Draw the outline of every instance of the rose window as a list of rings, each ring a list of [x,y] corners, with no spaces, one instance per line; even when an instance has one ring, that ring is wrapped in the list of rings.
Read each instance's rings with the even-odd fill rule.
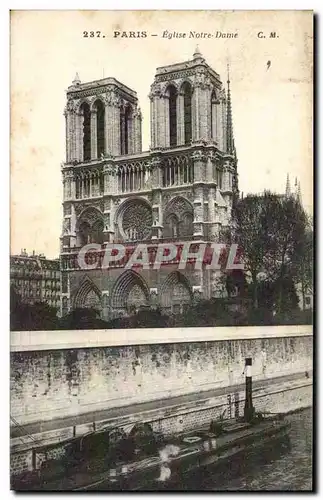
[[[146,239],[150,237],[152,222],[152,213],[150,207],[146,203],[136,200],[129,202],[123,212],[122,221],[122,229],[126,240],[129,241],[142,240]]]

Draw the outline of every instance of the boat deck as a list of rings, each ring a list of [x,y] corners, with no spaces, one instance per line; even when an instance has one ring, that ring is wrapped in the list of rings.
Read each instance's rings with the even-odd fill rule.
[[[101,489],[110,490],[126,489],[133,490],[142,488],[143,483],[157,483],[163,464],[170,468],[172,475],[192,470],[201,467],[227,460],[247,447],[259,445],[287,431],[288,424],[279,420],[267,419],[252,426],[246,423],[239,423],[234,420],[226,421],[224,428],[226,432],[217,438],[206,428],[184,433],[168,441],[169,445],[176,447],[176,452],[165,461],[157,453],[153,456],[144,456],[138,453],[138,459],[130,462],[119,462],[112,466],[103,458],[79,463],[68,471],[62,466],[61,477],[49,478],[27,489],[52,491],[81,490],[97,490]]]

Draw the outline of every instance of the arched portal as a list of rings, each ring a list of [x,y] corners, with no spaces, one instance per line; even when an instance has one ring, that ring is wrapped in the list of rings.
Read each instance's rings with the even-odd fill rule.
[[[190,306],[193,300],[192,289],[188,280],[183,274],[177,271],[174,271],[168,275],[164,282],[162,286],[161,293],[161,305],[164,310],[169,313],[176,314],[181,314],[185,312]]]
[[[88,276],[86,276],[83,281],[74,298],[74,309],[79,308],[86,308],[95,309],[101,312],[101,294],[99,290],[96,286]]]
[[[145,307],[149,306],[150,296],[148,287],[142,276],[132,270],[128,270],[121,275],[117,280],[113,288],[111,296],[111,307],[118,310],[121,312],[132,313],[138,311],[141,307]]]

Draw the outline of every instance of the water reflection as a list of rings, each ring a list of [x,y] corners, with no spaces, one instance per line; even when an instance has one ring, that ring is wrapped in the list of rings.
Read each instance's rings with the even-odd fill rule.
[[[190,473],[189,478],[181,479],[171,490],[192,491],[234,491],[238,490],[245,491],[251,490],[286,491],[310,491],[312,487],[312,409],[308,409],[286,417],[291,422],[290,437],[290,444],[276,444],[267,449],[234,458],[230,464],[216,469],[209,468],[203,472]]]

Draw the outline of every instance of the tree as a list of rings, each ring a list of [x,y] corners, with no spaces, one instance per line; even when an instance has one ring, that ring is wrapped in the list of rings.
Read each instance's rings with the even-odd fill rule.
[[[59,321],[59,328],[64,330],[67,329],[97,329],[108,328],[108,322],[107,322],[99,318],[99,313],[96,309],[86,308],[76,308],[63,317]]]
[[[276,283],[276,287],[277,297],[276,302],[277,312],[280,313],[284,308],[283,299],[284,295],[284,291],[291,278],[294,284],[296,280],[295,266],[301,257],[302,253],[303,243],[306,233],[307,221],[307,216],[301,204],[297,198],[273,195],[269,193],[267,196],[267,201],[263,219],[264,229],[267,235],[266,247],[266,251],[264,255],[264,267],[268,280]],[[290,283],[287,288],[291,290]]]
[[[305,295],[313,290],[313,230],[309,222],[308,224],[303,239],[299,241],[297,246],[295,258],[293,265],[293,274],[296,279],[296,283],[300,284],[300,288],[302,296],[302,300],[303,306],[305,303]]]
[[[264,232],[262,215],[264,210],[265,198],[257,195],[249,195],[237,202],[233,211],[233,220],[231,226],[223,234],[226,243],[230,244],[235,243],[237,244],[242,253],[242,258],[246,274],[250,276],[253,287],[253,304],[256,309],[258,306],[258,300],[257,277],[259,273],[263,268],[264,256],[266,249],[266,240]]]
[[[295,270],[295,265],[299,261],[303,246],[302,242],[305,237],[307,222],[307,216],[298,199],[290,197],[284,197],[266,191],[263,195],[249,195],[238,201],[233,213],[233,221],[230,231],[225,232],[226,242],[231,243],[236,243],[241,251],[245,270],[250,279],[253,292],[253,307],[258,309],[259,282],[258,275],[263,272],[268,282],[274,283],[277,293],[276,304],[279,313],[282,307],[284,283],[289,275],[296,279]]]
[[[20,297],[13,286],[10,287],[10,328],[14,331],[23,330],[53,330],[57,328],[58,321],[56,308],[42,302],[37,302],[33,304],[26,304],[22,303]]]

